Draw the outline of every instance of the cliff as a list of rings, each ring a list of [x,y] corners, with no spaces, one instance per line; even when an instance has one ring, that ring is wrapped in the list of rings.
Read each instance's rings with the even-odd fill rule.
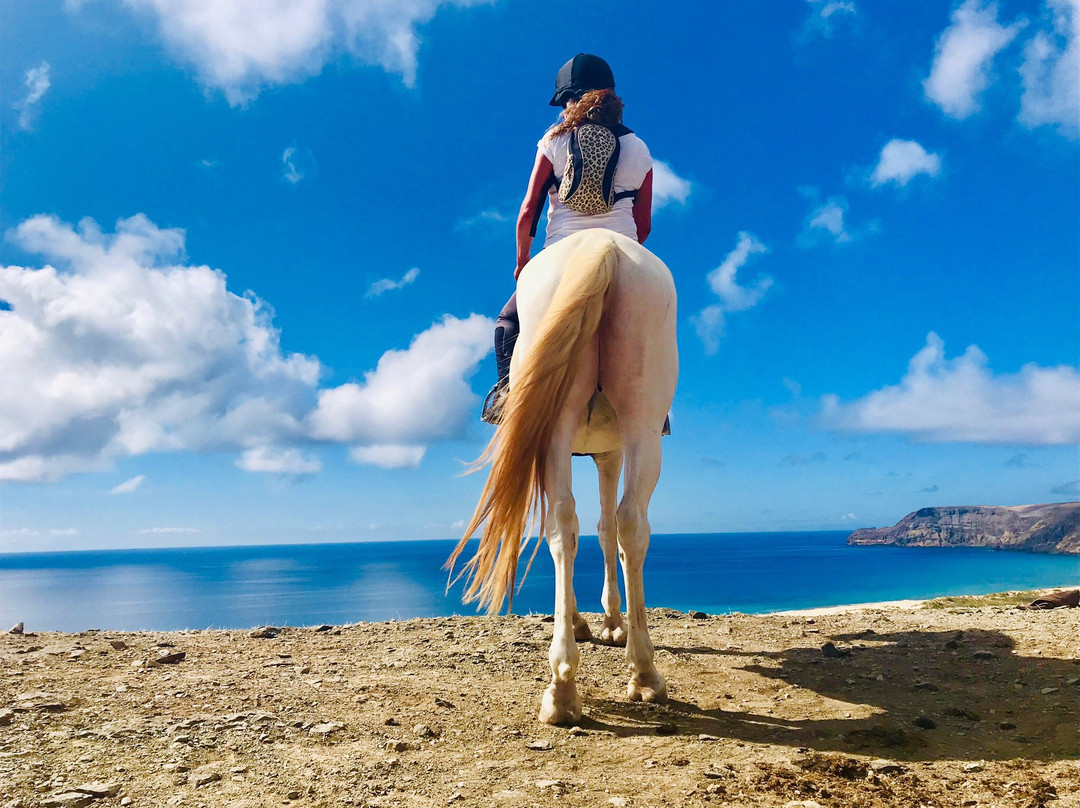
[[[866,528],[854,531],[847,539],[850,545],[953,546],[987,547],[1049,553],[1080,554],[1080,502],[1005,507],[993,506],[956,506],[923,508],[906,516],[891,528]]]

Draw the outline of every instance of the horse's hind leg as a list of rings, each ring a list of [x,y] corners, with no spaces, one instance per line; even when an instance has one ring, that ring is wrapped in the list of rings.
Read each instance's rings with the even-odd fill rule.
[[[626,642],[626,625],[621,613],[621,602],[617,579],[618,569],[618,532],[616,518],[616,511],[618,503],[618,484],[623,462],[623,455],[620,449],[593,456],[598,470],[601,514],[598,526],[598,535],[604,559],[605,575],[601,600],[605,614],[600,635],[601,642],[612,645],[624,646]]]
[[[545,468],[544,483],[548,503],[546,532],[555,572],[555,607],[553,636],[549,652],[552,680],[543,695],[539,716],[540,721],[551,724],[566,724],[580,721],[582,710],[575,679],[580,657],[575,642],[574,617],[578,617],[573,586],[573,567],[578,545],[579,526],[572,489],[571,468],[571,451],[573,438],[578,426],[578,413],[582,412],[595,384],[595,371],[590,378],[585,373],[576,381],[563,406],[563,412],[555,428]]]
[[[667,701],[666,682],[653,665],[654,649],[648,632],[643,587],[643,566],[650,539],[650,526],[648,520],[648,506],[660,473],[661,453],[659,428],[648,429],[642,421],[624,426],[625,480],[624,493],[617,510],[618,537],[626,589],[629,630],[627,642],[627,657],[632,673],[627,689],[630,700],[662,703]]]

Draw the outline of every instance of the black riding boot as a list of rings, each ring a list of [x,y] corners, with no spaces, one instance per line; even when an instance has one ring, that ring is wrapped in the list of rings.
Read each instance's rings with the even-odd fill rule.
[[[501,311],[496,323],[494,338],[494,345],[497,365],[498,379],[496,384],[486,396],[481,419],[488,423],[496,424],[500,422],[508,384],[512,353],[520,330],[515,293]]]

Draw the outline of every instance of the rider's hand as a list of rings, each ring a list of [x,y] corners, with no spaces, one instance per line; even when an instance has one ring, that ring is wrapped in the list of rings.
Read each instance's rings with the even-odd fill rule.
[[[515,281],[518,279],[523,269],[527,263],[527,262],[519,262],[516,267],[514,271],[514,277]]]

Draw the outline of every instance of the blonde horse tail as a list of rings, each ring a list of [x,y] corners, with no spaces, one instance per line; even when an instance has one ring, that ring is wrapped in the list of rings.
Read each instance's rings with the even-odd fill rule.
[[[586,239],[571,255],[535,337],[514,378],[498,430],[476,464],[477,469],[490,462],[491,470],[476,509],[463,536],[446,564],[451,570],[470,538],[484,524],[476,555],[462,569],[469,578],[463,601],[476,601],[491,614],[499,611],[505,598],[512,604],[519,558],[538,521],[540,534],[529,565],[545,533],[547,504],[544,489],[544,470],[560,408],[569,393],[583,353],[598,329],[618,258],[616,243],[610,238]]]

